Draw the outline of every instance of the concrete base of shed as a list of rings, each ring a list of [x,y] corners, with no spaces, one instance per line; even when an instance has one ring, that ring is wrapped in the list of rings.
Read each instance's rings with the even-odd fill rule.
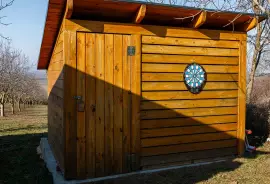
[[[141,171],[124,174],[109,176],[98,178],[89,179],[81,180],[68,180],[70,181],[65,180],[63,174],[56,169],[57,167],[57,163],[52,152],[48,142],[48,138],[41,138],[40,144],[38,148],[37,149],[37,153],[41,155],[40,156],[45,162],[46,166],[51,174],[52,174],[54,184],[81,184],[98,182],[112,180],[131,176],[136,175],[159,172],[163,171],[172,170],[178,169],[186,167],[191,167],[205,165],[222,162],[226,161],[230,158],[226,158],[210,162],[206,162],[187,165],[176,166],[158,169],[148,170]]]

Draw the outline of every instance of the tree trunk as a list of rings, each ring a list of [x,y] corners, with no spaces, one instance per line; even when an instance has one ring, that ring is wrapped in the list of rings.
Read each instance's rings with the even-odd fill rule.
[[[12,101],[11,105],[12,115],[16,114],[14,112],[14,103]]]
[[[5,116],[4,108],[4,104],[0,103],[0,116],[3,117]]]
[[[23,104],[24,107],[23,107],[25,110],[25,101]]]
[[[21,112],[21,108],[20,99],[18,102],[18,111]]]
[[[260,57],[259,56],[261,53],[261,39],[262,29],[261,24],[260,22],[257,26],[257,32],[255,46],[252,61],[252,66],[250,76],[250,82],[247,89],[247,104],[251,103],[251,100],[253,87],[255,76],[256,71],[259,61]]]

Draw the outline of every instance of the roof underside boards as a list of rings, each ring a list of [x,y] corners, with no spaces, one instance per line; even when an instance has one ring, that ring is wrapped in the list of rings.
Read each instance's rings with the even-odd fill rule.
[[[172,6],[157,4],[142,2],[130,1],[100,0],[73,0],[73,12],[71,16],[72,19],[79,19],[110,22],[133,23],[135,17],[142,4],[146,4],[146,14],[140,24],[151,25],[173,26],[178,27],[190,27],[191,22],[194,21],[195,17],[203,11],[207,12],[206,20],[200,28],[203,29],[228,30],[233,31],[244,31],[239,29],[246,23],[252,20],[256,16],[253,14],[230,12],[218,12],[214,10],[203,10],[195,8],[179,6]],[[38,64],[38,69],[46,69],[48,65],[56,38],[62,22],[65,10],[67,0],[49,0],[48,11],[40,53]],[[265,16],[259,16],[259,21],[265,20]]]

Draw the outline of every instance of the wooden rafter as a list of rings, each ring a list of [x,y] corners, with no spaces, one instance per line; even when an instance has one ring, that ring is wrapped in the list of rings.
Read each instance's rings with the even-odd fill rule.
[[[134,19],[134,23],[138,24],[141,23],[141,22],[144,18],[146,14],[146,5],[141,5],[138,11],[137,12],[137,13]]]
[[[256,27],[258,23],[258,19],[254,17],[253,19],[252,17],[252,20],[245,23],[241,29],[239,30],[247,32],[252,29]]]
[[[65,17],[66,19],[70,19],[72,15],[73,11],[73,3],[74,5],[73,0],[67,0],[66,9],[65,13]]]
[[[207,16],[207,12],[205,11],[201,11],[194,19],[190,25],[189,27],[195,28],[196,29],[200,27],[206,22]]]

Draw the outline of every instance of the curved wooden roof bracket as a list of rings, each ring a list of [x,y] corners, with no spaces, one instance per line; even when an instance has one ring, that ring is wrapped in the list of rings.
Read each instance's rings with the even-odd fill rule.
[[[141,23],[141,22],[144,18],[146,14],[146,10],[147,8],[145,4],[144,4],[140,6],[139,10],[138,10],[133,22],[134,23],[138,24]]]
[[[204,10],[202,10],[199,14],[195,16],[193,20],[190,24],[189,27],[196,29],[200,27],[206,22],[207,16],[207,12]]]
[[[65,14],[64,18],[69,19],[72,17],[73,11],[73,4],[74,6],[73,0],[67,0],[66,8],[65,13]]]
[[[252,20],[248,21],[245,23],[244,24],[243,29],[242,27],[241,31],[246,31],[247,32],[252,29],[256,27],[258,23],[259,22],[257,17],[253,17],[255,18],[252,18]]]

